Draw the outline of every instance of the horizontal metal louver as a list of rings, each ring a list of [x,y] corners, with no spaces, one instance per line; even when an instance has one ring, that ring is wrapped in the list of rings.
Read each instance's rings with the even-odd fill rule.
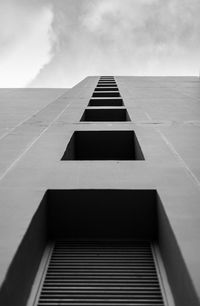
[[[141,306],[163,306],[164,304],[150,243],[145,241],[126,242],[120,241],[99,242],[91,241],[76,241],[58,240],[55,244],[50,260],[46,275],[44,280],[37,305],[40,306],[68,305],[79,306],[95,305],[102,306],[126,305]]]

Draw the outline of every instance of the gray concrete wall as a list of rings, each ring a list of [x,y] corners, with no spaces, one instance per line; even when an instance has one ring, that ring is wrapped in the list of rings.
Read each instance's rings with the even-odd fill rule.
[[[97,77],[89,77],[72,89],[65,93],[37,114],[9,133],[0,143],[1,147],[0,174],[0,253],[0,284],[5,284],[9,274],[9,267],[47,189],[88,189],[92,188],[119,189],[156,189],[163,205],[163,212],[173,236],[170,241],[175,241],[169,252],[175,252],[174,260],[181,258],[181,269],[176,270],[179,275],[175,280],[173,286],[180,282],[176,297],[177,305],[184,306],[199,306],[200,294],[200,209],[199,201],[200,195],[200,95],[199,79],[191,77],[116,77],[117,82],[126,107],[131,118],[131,122],[79,122],[98,81]],[[128,161],[60,161],[63,155],[67,145],[74,131],[79,130],[134,130],[146,160]],[[9,306],[9,291],[7,287],[7,301],[3,303]],[[162,250],[167,250],[164,245]],[[172,273],[167,275],[172,278]],[[170,255],[170,263],[173,260]],[[175,263],[170,267],[176,267]]]

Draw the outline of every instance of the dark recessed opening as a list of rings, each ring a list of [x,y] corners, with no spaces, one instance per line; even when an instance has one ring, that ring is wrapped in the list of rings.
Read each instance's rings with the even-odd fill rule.
[[[100,79],[99,82],[104,81],[110,81],[115,82],[115,79],[110,79],[112,78],[108,79],[104,78],[106,79]]]
[[[112,75],[104,75],[100,76],[100,79],[112,79],[116,78]]]
[[[114,80],[99,80],[98,83],[116,83],[116,81]]]
[[[117,87],[117,84],[115,83],[113,84],[97,84],[97,87]]]
[[[92,96],[93,97],[119,97],[121,96],[119,92],[114,91],[112,92],[113,91],[106,92],[108,91],[100,92],[96,91],[98,92],[94,92]]]
[[[130,121],[130,118],[128,113],[126,109],[86,109],[80,121]]]
[[[102,91],[107,92],[112,91],[110,92],[115,91],[119,91],[117,87],[97,87],[96,86],[95,91]]]
[[[113,79],[100,79],[99,82],[115,82],[115,80]]]
[[[144,157],[138,141],[134,131],[75,131],[72,136],[68,144],[63,156],[61,160],[144,160]]]
[[[48,190],[45,194],[34,215],[10,266],[6,280],[0,291],[0,304],[11,306],[25,306],[30,293],[28,305],[51,305],[57,304],[70,305],[81,299],[80,305],[87,305],[89,297],[91,306],[98,302],[108,305],[113,297],[120,306],[122,298],[124,304],[139,305],[192,305],[198,298],[172,229],[164,208],[163,204],[155,190],[83,189],[74,189],[72,190]],[[168,277],[176,303],[171,302],[171,294],[167,279]],[[180,283],[180,275],[184,276],[184,281]],[[167,273],[166,277],[163,267],[163,263]],[[108,298],[109,303],[104,303]]]
[[[165,305],[162,294],[163,287],[159,279],[152,248],[157,232],[157,194],[155,190],[82,190],[48,190],[47,195],[48,217],[48,226],[49,238],[56,243],[48,249],[51,253],[47,271],[44,273],[45,277],[41,284],[36,301],[38,306],[54,304],[72,305],[74,303],[80,305],[117,305],[125,304],[136,305],[150,305]]]
[[[99,85],[103,84],[106,85],[116,85],[116,82],[114,81],[99,81],[98,84]]]
[[[103,80],[105,79],[108,80],[106,79],[111,80],[109,79],[114,80],[116,79],[112,76],[103,76],[98,79]]]
[[[105,238],[109,239],[114,238],[123,239],[121,238],[129,239],[155,239],[157,231],[156,200],[156,190],[53,190],[48,192],[47,196],[48,206],[48,217],[49,237],[56,238]]]
[[[123,106],[123,102],[122,98],[118,97],[114,98],[94,98],[90,99],[90,101],[88,105],[89,106]]]
[[[138,305],[198,305],[198,293],[195,289],[181,251],[162,202],[155,190],[80,189],[72,190],[47,190],[34,215],[11,263],[4,283],[0,291],[0,304],[10,306],[37,305],[71,305],[80,300],[79,305],[110,304],[110,299],[115,299],[115,304],[121,305],[123,298],[123,304]],[[172,291],[175,302],[172,301],[170,286]],[[179,281],[182,274],[183,281]],[[170,288],[167,281],[169,280]],[[163,266],[165,267],[166,275]]]

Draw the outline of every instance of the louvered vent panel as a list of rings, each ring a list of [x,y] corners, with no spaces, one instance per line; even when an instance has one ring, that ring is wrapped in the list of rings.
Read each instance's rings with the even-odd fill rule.
[[[153,306],[164,305],[151,248],[151,244],[148,242],[110,242],[77,242],[61,240],[56,242],[41,291],[37,306],[69,305],[78,306],[94,305],[103,306],[125,305],[144,306]]]

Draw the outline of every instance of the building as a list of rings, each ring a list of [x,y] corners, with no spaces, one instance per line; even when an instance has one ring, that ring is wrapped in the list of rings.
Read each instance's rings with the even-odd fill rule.
[[[47,305],[105,305],[162,305],[195,306],[200,305],[200,118],[200,92],[199,79],[192,77],[121,77],[103,76],[101,77],[88,77],[70,90],[50,90],[41,109],[33,114],[33,109],[28,117],[7,131],[3,130],[1,138],[0,185],[0,306]],[[24,102],[28,90],[23,90]]]

